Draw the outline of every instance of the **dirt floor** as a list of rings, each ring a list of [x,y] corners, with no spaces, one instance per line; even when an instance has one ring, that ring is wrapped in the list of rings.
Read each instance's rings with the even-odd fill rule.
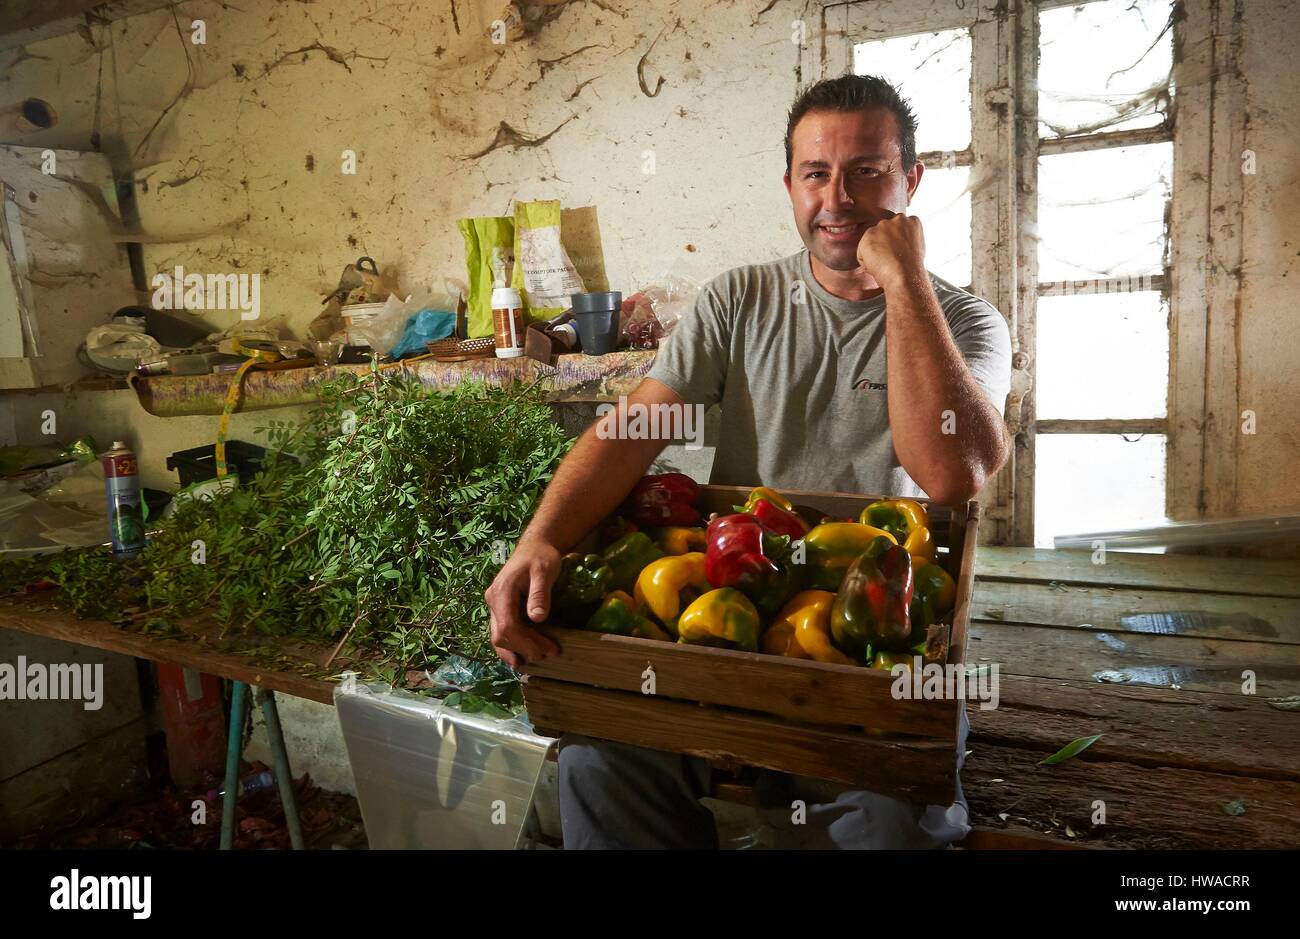
[[[10,846],[20,849],[177,849],[218,850],[220,838],[222,798],[214,793],[223,782],[213,777],[183,794],[169,783],[145,794],[142,798],[120,805],[101,816],[57,831],[33,833]],[[328,792],[315,786],[306,774],[294,781],[295,796],[306,849],[367,849],[367,842],[358,803],[353,796]],[[234,846],[236,850],[289,850],[290,844],[277,787],[241,794],[236,803],[236,828]],[[240,778],[266,770],[261,763],[246,765]]]

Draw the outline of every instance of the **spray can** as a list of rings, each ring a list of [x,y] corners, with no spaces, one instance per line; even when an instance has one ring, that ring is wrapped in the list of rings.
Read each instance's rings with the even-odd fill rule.
[[[145,545],[145,529],[137,457],[123,441],[115,441],[110,450],[100,457],[104,471],[108,522],[114,556],[126,558],[136,555]]]

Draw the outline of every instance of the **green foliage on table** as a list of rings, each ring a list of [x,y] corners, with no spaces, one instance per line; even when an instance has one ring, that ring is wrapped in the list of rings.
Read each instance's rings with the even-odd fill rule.
[[[320,388],[321,399],[301,424],[272,421],[267,431],[272,451],[255,480],[213,498],[185,500],[135,560],[114,563],[104,549],[82,549],[0,566],[0,584],[30,582],[38,572],[62,584],[62,597],[80,615],[138,623],[208,612],[229,629],[323,643],[339,643],[385,661],[391,674],[431,664],[454,652],[479,661],[492,657],[483,592],[519,537],[556,465],[571,445],[540,394],[532,386],[492,387],[470,382],[446,393],[434,393],[396,372],[374,372],[366,377],[347,376]]]

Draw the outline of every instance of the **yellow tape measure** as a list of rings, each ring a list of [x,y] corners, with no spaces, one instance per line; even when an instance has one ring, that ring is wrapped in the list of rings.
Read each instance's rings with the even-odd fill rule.
[[[253,356],[242,363],[234,374],[226,396],[222,414],[219,424],[215,453],[217,479],[224,479],[228,474],[226,459],[226,440],[230,417],[238,403],[244,377],[250,368],[262,360],[260,356]]]

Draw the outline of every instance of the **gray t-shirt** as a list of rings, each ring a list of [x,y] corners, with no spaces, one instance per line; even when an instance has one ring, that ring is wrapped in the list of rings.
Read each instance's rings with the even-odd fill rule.
[[[718,276],[703,287],[695,304],[662,345],[649,374],[691,403],[722,405],[722,421],[710,481],[717,484],[921,497],[926,496],[901,466],[894,451],[888,416],[884,296],[857,303],[832,296],[813,277],[807,249],[770,263],[737,267]],[[991,304],[930,275],[953,338],[976,381],[1001,414],[1010,385],[1011,346],[1007,322]]]

